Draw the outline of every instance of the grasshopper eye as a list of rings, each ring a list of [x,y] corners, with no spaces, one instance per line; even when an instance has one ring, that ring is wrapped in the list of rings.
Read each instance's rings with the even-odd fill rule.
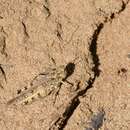
[[[32,97],[31,100],[34,100],[36,98]]]

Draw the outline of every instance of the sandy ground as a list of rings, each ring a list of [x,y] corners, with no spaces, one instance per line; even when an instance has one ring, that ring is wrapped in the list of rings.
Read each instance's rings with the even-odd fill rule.
[[[130,130],[130,63],[130,37],[130,4],[129,0],[0,0],[0,130]]]

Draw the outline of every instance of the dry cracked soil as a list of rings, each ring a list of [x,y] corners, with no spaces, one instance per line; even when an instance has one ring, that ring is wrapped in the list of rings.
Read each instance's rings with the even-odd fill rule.
[[[130,0],[0,0],[0,130],[130,130]]]

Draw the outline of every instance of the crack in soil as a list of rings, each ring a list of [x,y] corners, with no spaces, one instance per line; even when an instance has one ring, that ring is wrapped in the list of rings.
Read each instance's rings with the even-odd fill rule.
[[[92,36],[92,39],[90,45],[89,50],[91,54],[94,66],[92,69],[92,70],[94,73],[94,78],[99,77],[100,73],[99,66],[100,65],[99,58],[97,52],[97,43],[98,37],[100,33],[104,26],[103,22],[102,24],[101,22],[97,27],[97,28],[94,32]]]
[[[122,1],[122,6],[120,10],[116,13],[113,13],[109,16],[111,17],[106,17],[106,19],[102,22],[100,22],[97,26],[97,27],[92,36],[90,44],[89,49],[92,59],[94,66],[93,65],[92,70],[94,73],[94,77],[91,76],[88,81],[86,81],[85,87],[82,87],[85,89],[79,90],[75,93],[73,95],[66,105],[65,109],[63,111],[61,116],[59,116],[59,118],[53,123],[49,129],[50,130],[63,130],[66,126],[68,121],[73,114],[77,107],[79,106],[80,102],[79,97],[84,95],[89,89],[93,87],[94,81],[95,83],[96,78],[100,76],[100,72],[99,68],[100,64],[100,60],[98,55],[97,52],[97,41],[101,31],[104,27],[105,23],[109,22],[115,18],[115,14],[116,14],[120,15],[119,14],[126,9],[126,7],[129,2],[129,0],[125,3],[126,2]]]
[[[122,0],[122,4],[121,8],[118,12],[118,14],[119,14],[125,10],[127,5],[128,5],[129,1],[129,0],[125,3],[123,0]]]
[[[122,0],[122,4],[120,10],[119,8],[118,12],[114,12],[110,14],[110,17],[106,17],[104,21],[103,22],[103,23],[112,22],[112,20],[116,18],[116,14],[117,15],[119,16],[121,12],[122,13],[124,11],[129,3],[130,0],[128,0],[125,2]]]

